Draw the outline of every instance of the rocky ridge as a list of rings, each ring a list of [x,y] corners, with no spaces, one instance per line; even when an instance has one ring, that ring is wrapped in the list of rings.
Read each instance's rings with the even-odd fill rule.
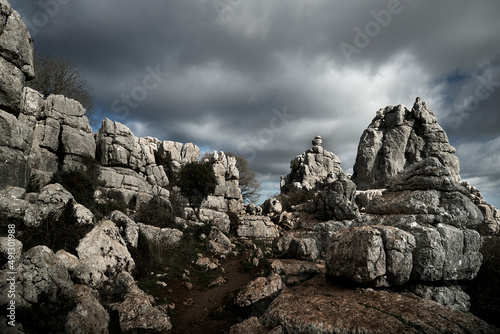
[[[238,316],[225,331],[232,333],[378,333],[382,332],[469,333],[496,333],[500,330],[481,320],[497,321],[500,224],[500,211],[484,201],[478,189],[460,181],[458,158],[431,110],[418,97],[411,110],[402,105],[383,107],[361,137],[353,177],[342,172],[339,157],[323,148],[320,135],[314,138],[311,148],[291,161],[290,174],[281,178],[281,194],[266,201],[262,206],[242,205],[236,159],[218,151],[205,158],[215,171],[216,187],[196,212],[185,203],[175,183],[175,174],[186,164],[199,161],[200,149],[194,144],[135,137],[125,125],[106,119],[94,135],[80,103],[56,94],[46,97],[23,85],[33,77],[33,43],[23,23],[5,0],[0,0],[0,68],[4,79],[0,84],[0,156],[5,163],[0,166],[0,219],[3,228],[15,224],[18,237],[41,233],[53,224],[69,225],[67,238],[82,226],[86,228],[73,247],[37,245],[28,249],[20,240],[1,235],[0,305],[4,308],[11,302],[7,292],[14,285],[22,333],[33,332],[25,314],[68,301],[59,331],[70,333],[107,333],[117,328],[122,333],[160,333],[205,330],[204,326],[176,327],[176,305],[163,298],[165,291],[202,289],[194,279],[208,275],[213,278],[206,288],[212,289],[232,283],[222,264],[239,258],[261,276],[228,294],[228,301],[215,313],[229,317],[236,307]],[[84,168],[90,161],[98,167],[99,187],[92,197],[104,205],[121,196],[127,207],[96,219],[96,213],[75,200],[75,195],[53,180],[58,174]],[[166,204],[176,215],[168,227],[152,226],[138,219],[137,210],[150,202]],[[163,269],[141,273],[157,260]],[[187,297],[181,307],[190,307],[197,302]],[[17,273],[13,284],[7,279],[14,268]],[[178,265],[177,259],[183,260],[181,271],[172,273]]]

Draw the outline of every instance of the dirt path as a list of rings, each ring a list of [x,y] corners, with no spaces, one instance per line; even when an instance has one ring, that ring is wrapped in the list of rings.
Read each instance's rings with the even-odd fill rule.
[[[221,264],[225,271],[222,276],[227,280],[226,283],[212,289],[205,291],[195,287],[191,290],[186,289],[181,280],[175,280],[168,282],[172,289],[172,294],[171,299],[176,305],[175,312],[171,315],[171,319],[173,327],[172,334],[216,334],[228,332],[230,327],[238,321],[237,319],[225,317],[220,312],[221,308],[227,303],[227,298],[230,293],[241,288],[257,277],[258,269],[254,269],[243,273],[242,266],[242,257],[227,260]],[[220,315],[214,318],[215,313]]]

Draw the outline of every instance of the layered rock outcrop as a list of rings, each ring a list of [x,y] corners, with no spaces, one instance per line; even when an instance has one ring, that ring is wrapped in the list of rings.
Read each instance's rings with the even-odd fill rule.
[[[455,155],[455,149],[449,143],[445,131],[440,127],[434,114],[418,97],[411,111],[403,105],[389,106],[379,110],[376,116],[361,137],[352,179],[360,189],[386,188],[392,178],[407,167],[426,158],[435,157],[448,169],[450,179],[456,182],[460,180],[458,159]]]
[[[338,178],[338,175],[343,173],[340,164],[340,159],[333,153],[326,150],[322,147],[322,140],[320,136],[316,136],[312,142],[313,147],[291,161],[290,166],[291,170],[290,174],[281,177],[281,191],[286,193],[290,191],[303,189],[310,190],[329,182],[332,182]]]
[[[26,27],[17,12],[13,10],[7,1],[1,1],[0,6],[0,74],[0,128],[0,156],[2,156],[2,164],[0,164],[0,189],[9,186],[16,186],[25,188],[29,182],[30,173],[29,157],[33,136],[33,132],[28,123],[27,117],[21,114],[21,105],[24,83],[34,77],[33,54],[33,42]]]

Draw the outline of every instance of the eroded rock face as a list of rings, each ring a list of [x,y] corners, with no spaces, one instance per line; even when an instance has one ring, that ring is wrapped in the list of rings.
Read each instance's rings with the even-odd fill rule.
[[[86,158],[95,158],[96,145],[90,124],[85,114],[85,110],[80,103],[75,100],[67,98],[61,95],[51,95],[44,99],[42,95],[33,89],[26,87],[23,90],[22,113],[27,116],[34,131],[34,137],[30,155],[30,166],[32,170],[33,177],[43,185],[47,184],[53,174],[59,170],[81,169]]]
[[[318,277],[295,289],[288,289],[282,292],[273,302],[264,315],[260,318],[260,322],[268,329],[281,326],[285,333],[432,333],[499,333],[500,330],[488,324],[471,314],[445,307],[435,302],[421,298],[409,293],[397,293],[367,289],[350,290],[328,285],[321,281],[322,276]]]
[[[239,223],[237,227],[236,233],[238,237],[243,237],[261,239],[273,239],[279,236],[278,229],[276,225],[271,221],[269,217],[263,216],[241,216]]]
[[[0,108],[7,110],[17,115],[19,114],[22,90],[26,79],[31,79],[34,77],[33,52],[33,42],[26,26],[21,19],[20,15],[13,9],[7,1],[1,1],[0,6],[0,76],[3,80],[0,84]]]
[[[449,285],[451,286],[430,286],[422,284],[416,284],[412,286],[411,285],[410,290],[417,295],[423,298],[435,301],[442,305],[450,307],[467,313],[470,309],[470,298],[468,294],[463,291],[460,287]]]
[[[415,247],[415,240],[412,235],[397,228],[379,225],[354,228],[341,232],[337,235],[327,255],[327,270],[332,276],[347,278],[356,282],[365,284],[369,283],[376,286],[399,285],[406,283],[410,278],[413,265],[412,252]]]
[[[0,155],[2,158],[2,162],[0,165],[0,189],[10,186],[25,188],[28,186],[31,172],[29,162],[29,156],[33,139],[33,132],[30,127],[27,118],[21,114],[17,117],[5,111],[0,110]]]
[[[72,297],[74,292],[74,286],[67,269],[59,258],[46,246],[36,246],[23,254],[22,261],[18,266],[15,278],[16,293],[18,297],[16,300],[16,306],[30,306],[37,303],[42,295],[46,296],[51,302],[56,302],[59,295]],[[13,276],[7,271],[2,271],[0,275],[1,276],[0,287],[1,294],[0,299],[0,305],[6,305],[9,303],[8,292],[11,280],[6,281]]]
[[[415,238],[415,247],[412,253],[413,259],[412,279],[419,281],[464,280],[470,280],[474,278],[481,267],[482,257],[480,252],[481,244],[481,237],[477,231],[454,227],[450,225],[440,223],[435,226],[423,222],[421,217],[413,215],[389,215],[385,216],[375,215],[367,215],[356,221],[353,225],[379,225],[392,226],[407,232]]]
[[[459,163],[455,153],[455,149],[450,145],[446,134],[437,122],[436,117],[418,97],[411,111],[401,104],[395,107],[389,106],[378,111],[376,116],[361,137],[352,179],[360,189],[386,188],[392,178],[408,166],[426,158],[435,157],[449,170],[449,180],[459,182]]]
[[[77,266],[73,271],[72,276],[80,282],[95,288],[100,288],[102,284],[122,271],[132,271],[135,265],[134,261],[127,249],[125,242],[121,236],[118,228],[112,221],[106,220],[101,222],[80,241],[79,245],[76,249],[79,259]]]
[[[99,302],[99,292],[85,285],[76,284],[75,287],[75,297],[76,307],[68,313],[67,319],[65,327],[66,333],[75,334],[105,334],[109,333],[108,328],[110,317],[108,313]]]
[[[354,219],[360,214],[357,205],[355,204],[356,186],[352,181],[344,177],[341,178],[331,183],[316,195],[315,203],[316,209],[316,215],[318,219],[325,220],[350,220]]]
[[[116,306],[116,310],[118,313],[121,332],[130,334],[137,333],[166,333],[172,329],[172,325],[168,316],[158,307],[152,307],[153,297],[145,293],[137,287],[132,276],[126,272],[121,272],[116,279],[116,283],[123,292],[124,296],[123,301]]]
[[[38,227],[41,223],[47,219],[58,219],[65,209],[69,202],[75,203],[72,195],[63,187],[57,183],[48,185],[41,189],[34,204],[27,204],[24,216],[24,225],[32,227]],[[82,208],[79,212],[83,215]],[[93,215],[89,218],[93,221]],[[85,211],[86,214],[91,215],[87,211]]]
[[[274,297],[284,288],[281,278],[278,274],[272,274],[268,277],[259,277],[253,281],[249,283],[240,291],[235,299],[235,304],[241,307],[246,307],[251,305],[261,300]]]
[[[171,256],[170,254],[175,251],[176,248],[180,243],[184,233],[179,230],[171,228],[161,228],[140,223],[138,223],[139,231],[139,236],[144,238],[147,244],[147,247],[150,253],[150,256],[155,259],[162,259],[160,258]]]
[[[310,190],[325,183],[332,182],[338,178],[338,175],[343,173],[340,164],[340,159],[334,154],[326,150],[321,146],[322,142],[321,137],[317,136],[313,141],[313,147],[295,158],[290,164],[291,172],[286,176],[281,176],[281,192],[287,192],[300,189]]]

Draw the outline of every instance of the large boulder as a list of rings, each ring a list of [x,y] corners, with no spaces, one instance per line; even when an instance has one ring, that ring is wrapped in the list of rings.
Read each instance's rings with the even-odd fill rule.
[[[432,301],[418,297],[410,293],[397,293],[385,291],[375,291],[371,289],[353,289],[325,284],[323,277],[319,276],[297,288],[284,290],[273,302],[260,319],[260,323],[270,330],[280,325],[285,333],[309,333],[313,334],[330,333],[364,333],[369,334],[386,333],[500,333],[499,329],[492,326],[471,314],[449,308]]]
[[[347,278],[358,283],[369,284],[377,286],[402,285],[410,279],[413,265],[412,252],[415,247],[415,240],[412,235],[400,229],[386,226],[366,226],[343,231],[334,237],[335,239],[327,255],[327,269],[329,274],[335,277]]]
[[[22,113],[17,117],[5,111],[0,110],[0,155],[2,158],[2,162],[0,165],[0,189],[10,186],[26,188],[29,184],[31,172],[29,162],[29,156],[33,139],[33,132],[30,127],[27,118]]]
[[[459,182],[459,163],[455,153],[455,149],[449,143],[446,133],[439,125],[433,113],[418,97],[411,111],[403,105],[389,106],[379,110],[372,122],[362,135],[360,141],[352,179],[360,189],[386,188],[393,177],[410,165],[429,157],[436,157],[449,171],[448,178],[452,181]]]
[[[9,301],[8,292],[11,288],[11,284],[15,284],[16,297],[16,307],[28,307],[39,302],[40,297],[47,298],[52,302],[56,302],[60,296],[73,297],[74,290],[74,286],[67,269],[59,258],[48,247],[39,245],[32,248],[23,254],[22,261],[16,267],[15,275],[9,271],[2,271],[0,274],[1,279],[0,284],[0,305],[8,305]]]
[[[140,333],[166,333],[172,329],[172,325],[168,316],[160,307],[154,307],[152,304],[155,299],[137,287],[132,276],[127,272],[122,272],[116,278],[115,284],[118,286],[118,290],[123,291],[123,301],[114,306],[114,310],[118,312],[118,317],[121,333],[129,334]]]
[[[356,186],[352,181],[344,177],[331,183],[316,195],[315,201],[316,213],[317,218],[323,220],[350,220],[354,219],[360,214],[357,205],[355,204]]]
[[[95,157],[96,146],[93,133],[83,107],[78,101],[59,95],[49,95],[45,101],[42,95],[33,89],[26,87],[23,91],[22,113],[26,115],[33,124],[34,136],[30,157],[30,165],[33,171],[33,177],[39,180],[42,184],[46,184],[52,175],[59,170],[68,170],[81,168],[86,159]]]
[[[73,202],[74,198],[72,194],[67,191],[64,187],[57,183],[51,184],[44,187],[37,196],[35,203],[27,206],[24,217],[24,225],[31,227],[37,227],[47,219],[58,219],[65,209],[68,203]]]
[[[267,239],[272,240],[279,236],[278,227],[271,221],[269,217],[265,216],[240,216],[238,224],[236,228],[236,235],[239,237],[251,238],[260,239]]]
[[[99,302],[99,292],[85,285],[76,284],[75,287],[75,297],[76,307],[68,313],[65,328],[66,333],[71,334],[109,334],[108,328],[110,317],[107,311]]]
[[[276,297],[284,288],[280,275],[276,274],[272,274],[268,277],[259,277],[253,281],[247,284],[238,294],[235,299],[235,304],[241,307],[247,307],[259,301],[270,298]]]
[[[78,263],[72,271],[72,276],[81,283],[86,284],[94,288],[100,288],[107,281],[123,271],[132,271],[135,266],[134,260],[127,249],[126,244],[119,232],[118,227],[111,221],[105,220],[101,222],[82,239],[76,249],[79,259]]]
[[[415,240],[415,247],[412,253],[413,261],[413,268],[411,274],[412,279],[417,281],[470,280],[476,276],[481,266],[482,256],[480,252],[481,244],[481,237],[477,231],[463,228],[458,228],[450,225],[439,223],[435,226],[425,223],[422,218],[417,215],[365,215],[354,222],[353,226],[378,225],[392,226],[411,234]]]
[[[291,170],[290,174],[281,177],[281,191],[286,193],[290,191],[303,189],[310,190],[322,185],[326,182],[331,182],[337,179],[339,174],[343,174],[340,164],[340,159],[334,154],[326,150],[322,147],[322,141],[320,136],[316,136],[312,142],[313,147],[291,161],[290,166]]]

